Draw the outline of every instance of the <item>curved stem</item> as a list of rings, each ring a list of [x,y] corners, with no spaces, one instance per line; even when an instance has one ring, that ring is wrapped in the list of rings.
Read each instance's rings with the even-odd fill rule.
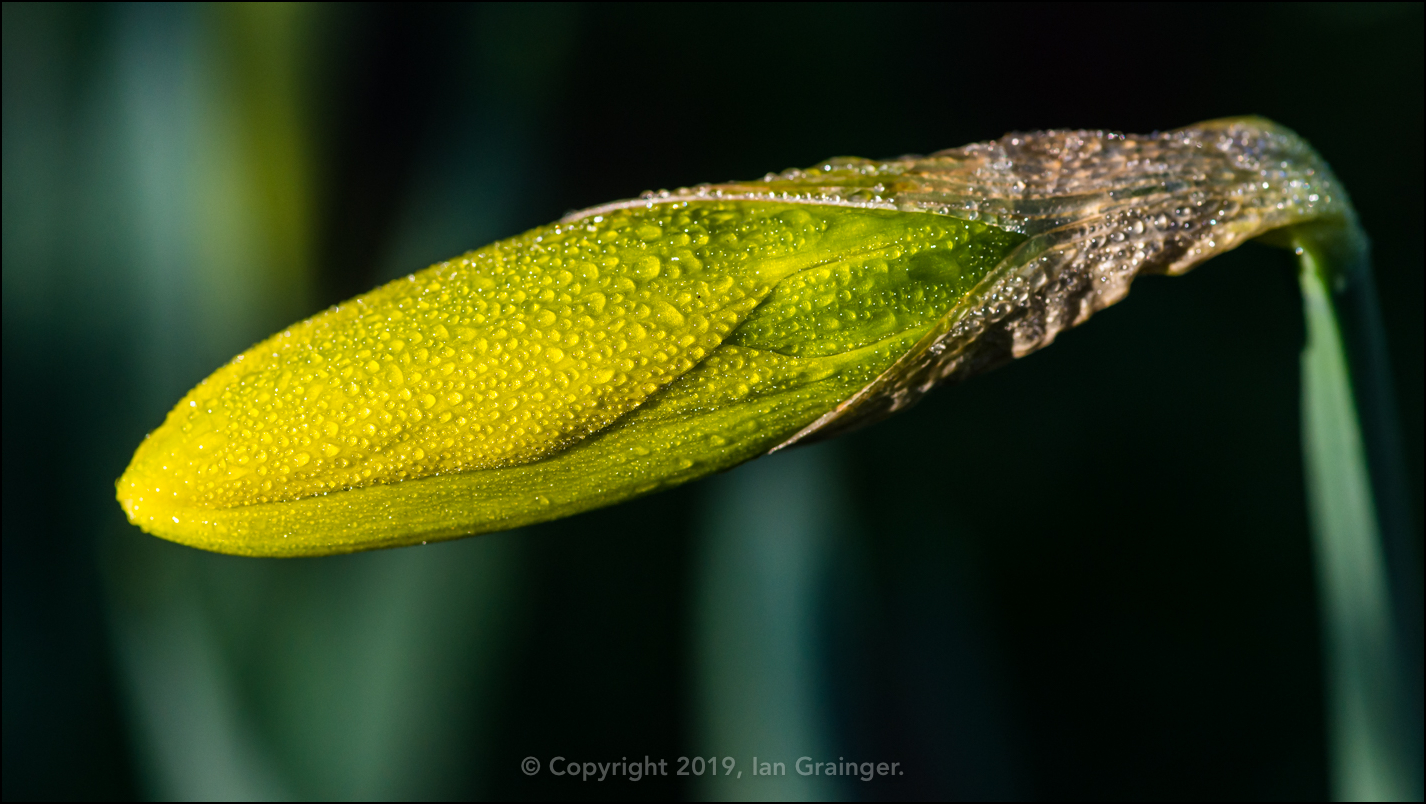
[[[1406,514],[1389,380],[1365,240],[1354,223],[1296,226],[1290,237],[1301,262],[1299,274],[1308,339],[1302,355],[1302,429],[1307,487],[1323,623],[1333,795],[1338,800],[1409,800],[1421,798],[1420,582],[1410,552],[1410,522]]]

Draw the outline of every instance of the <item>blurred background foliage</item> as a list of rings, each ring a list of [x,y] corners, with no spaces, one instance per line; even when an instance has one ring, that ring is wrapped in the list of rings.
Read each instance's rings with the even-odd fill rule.
[[[591,204],[700,181],[746,178],[832,156],[927,152],[1030,128],[1087,127],[1146,132],[1231,114],[1265,114],[1308,137],[1340,173],[1372,235],[1403,424],[1419,562],[1422,476],[1422,8],[1421,4],[1064,6],[346,6],[6,5],[3,11],[3,790],[5,798],[566,797],[1323,798],[1327,792],[1322,668],[1299,450],[1297,355],[1304,333],[1290,255],[1250,244],[1179,279],[1141,279],[1130,299],[1036,356],[930,398],[906,414],[832,443],[794,451],[658,496],[509,534],[352,557],[272,561],[210,555],[147,537],[125,523],[112,487],[134,448],[181,394],[229,357],[277,328],[380,283]],[[866,784],[817,778],[682,777],[584,783],[519,772],[523,756],[602,760],[696,754],[793,761],[802,755],[902,762],[907,775]]]

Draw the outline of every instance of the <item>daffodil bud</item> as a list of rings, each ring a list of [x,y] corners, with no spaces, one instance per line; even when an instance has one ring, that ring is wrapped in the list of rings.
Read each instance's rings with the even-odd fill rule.
[[[1028,353],[1122,297],[1140,272],[1177,273],[1272,228],[1350,213],[1329,171],[1301,139],[1263,120],[1239,118],[1144,137],[1083,130],[1022,134],[922,157],[887,160],[841,159],[748,182],[701,186],[597,207],[407,276],[294,325],[243,353],[190,391],[139,448],[117,487],[131,522],[162,538],[220,552],[278,556],[330,554],[464,536],[556,518],[677,485],[783,447],[879,418],[912,402],[931,387]]]

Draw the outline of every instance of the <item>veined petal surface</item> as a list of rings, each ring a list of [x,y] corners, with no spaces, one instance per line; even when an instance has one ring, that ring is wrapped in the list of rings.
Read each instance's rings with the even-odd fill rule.
[[[1023,236],[979,223],[926,214],[767,202],[705,202],[650,205],[543,227],[403,278],[298,324],[243,353],[191,391],[140,447],[118,490],[132,521],[165,538],[231,552],[291,554],[359,549],[493,529],[565,514],[667,483],[669,477],[636,465],[650,451],[706,472],[731,465],[778,443],[874,378],[980,281]],[[728,418],[734,407],[779,398],[757,425]],[[460,488],[461,503],[434,504],[433,489]],[[736,423],[747,437],[719,436]],[[565,464],[581,468],[568,475],[551,474]],[[444,524],[430,527],[421,510]],[[516,478],[538,478],[530,489]]]

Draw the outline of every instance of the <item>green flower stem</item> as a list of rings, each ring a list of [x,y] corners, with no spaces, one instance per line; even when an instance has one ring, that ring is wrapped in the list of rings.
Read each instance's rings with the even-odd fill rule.
[[[1333,795],[1338,800],[1419,800],[1421,796],[1421,718],[1419,661],[1411,661],[1411,641],[1420,642],[1420,602],[1413,579],[1415,565],[1408,558],[1408,519],[1402,512],[1399,469],[1393,465],[1392,412],[1365,240],[1354,224],[1307,224],[1294,229],[1289,238],[1300,258],[1300,279],[1308,340],[1302,356],[1302,424],[1307,487],[1323,619]]]

